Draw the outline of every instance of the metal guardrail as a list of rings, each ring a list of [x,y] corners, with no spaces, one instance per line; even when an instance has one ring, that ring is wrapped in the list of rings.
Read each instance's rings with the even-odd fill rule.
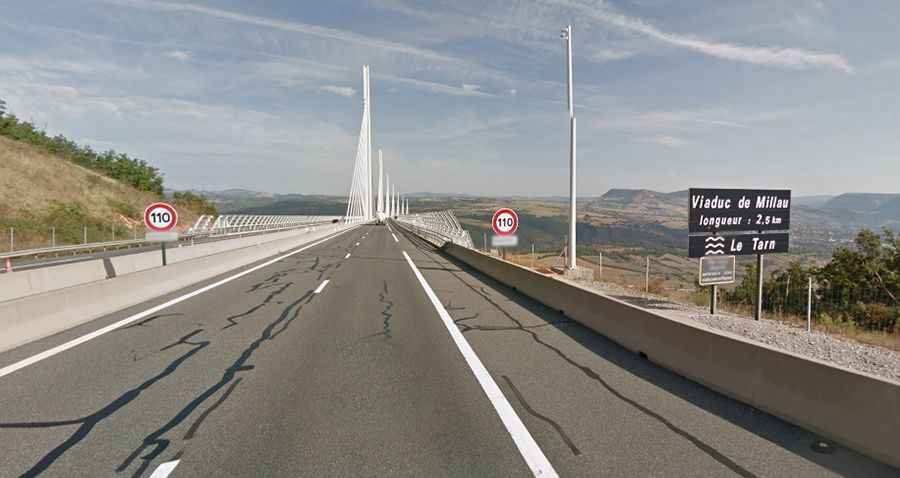
[[[462,228],[454,214],[450,210],[446,211],[414,214],[400,216],[395,219],[398,223],[411,229],[418,234],[441,246],[448,242],[467,248],[475,249],[469,232]]]
[[[228,215],[214,216],[204,215],[199,218],[195,224],[184,235],[180,236],[180,241],[192,241],[196,239],[211,238],[223,238],[253,234],[268,233],[332,223],[336,220],[340,220],[340,216],[288,216],[266,215]],[[0,262],[10,259],[56,255],[72,253],[74,255],[79,253],[146,245],[151,243],[143,239],[130,239],[132,240],[109,241],[18,250],[0,254]],[[1,270],[4,264],[0,264]]]
[[[36,256],[67,253],[68,252],[75,252],[83,250],[100,250],[110,248],[117,248],[126,246],[138,245],[147,242],[142,239],[130,239],[132,240],[111,241],[90,243],[73,245],[67,245],[23,250],[7,252],[0,254],[0,261],[7,259],[22,257]]]

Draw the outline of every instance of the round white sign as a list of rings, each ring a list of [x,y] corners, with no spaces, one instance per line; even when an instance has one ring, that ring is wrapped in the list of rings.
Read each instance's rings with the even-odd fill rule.
[[[144,216],[144,221],[147,228],[156,232],[167,232],[173,229],[177,223],[177,213],[173,207],[166,203],[159,202],[152,204],[145,209]]]

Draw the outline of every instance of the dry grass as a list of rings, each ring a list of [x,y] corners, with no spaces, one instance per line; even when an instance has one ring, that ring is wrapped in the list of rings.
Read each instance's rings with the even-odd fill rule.
[[[54,222],[65,221],[65,211],[84,211],[84,218],[78,218],[95,231],[94,235],[99,236],[101,230],[111,231],[114,224],[119,233],[119,237],[130,237],[135,230],[142,235],[143,227],[139,215],[148,204],[158,199],[154,194],[140,191],[65,160],[44,153],[29,145],[0,136],[0,227],[4,228],[0,236],[8,241],[8,227],[17,227],[16,249],[46,246],[50,227],[57,227]],[[197,215],[189,211],[179,211],[179,229],[185,229],[195,221]],[[110,239],[107,237],[97,237],[90,240]]]

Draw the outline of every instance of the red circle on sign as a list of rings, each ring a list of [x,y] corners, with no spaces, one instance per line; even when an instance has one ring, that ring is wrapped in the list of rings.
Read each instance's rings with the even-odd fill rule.
[[[144,223],[147,228],[155,232],[167,232],[171,230],[176,226],[178,217],[176,210],[169,204],[161,202],[150,204],[144,211]]]
[[[507,236],[515,234],[517,232],[519,220],[517,214],[512,209],[506,208],[496,210],[492,218],[492,228],[495,234],[501,236]]]

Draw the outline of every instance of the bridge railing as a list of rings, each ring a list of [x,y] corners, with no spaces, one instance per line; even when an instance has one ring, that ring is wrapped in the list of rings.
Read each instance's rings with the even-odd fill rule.
[[[290,215],[222,215],[216,216],[202,215],[187,232],[187,236],[201,237],[210,236],[217,236],[240,233],[255,232],[271,232],[319,224],[336,222],[340,220],[341,216],[312,216]]]
[[[395,220],[403,226],[407,227],[421,236],[441,246],[449,242],[468,248],[475,248],[469,233],[462,227],[451,210],[446,211],[412,214],[399,216]]]

